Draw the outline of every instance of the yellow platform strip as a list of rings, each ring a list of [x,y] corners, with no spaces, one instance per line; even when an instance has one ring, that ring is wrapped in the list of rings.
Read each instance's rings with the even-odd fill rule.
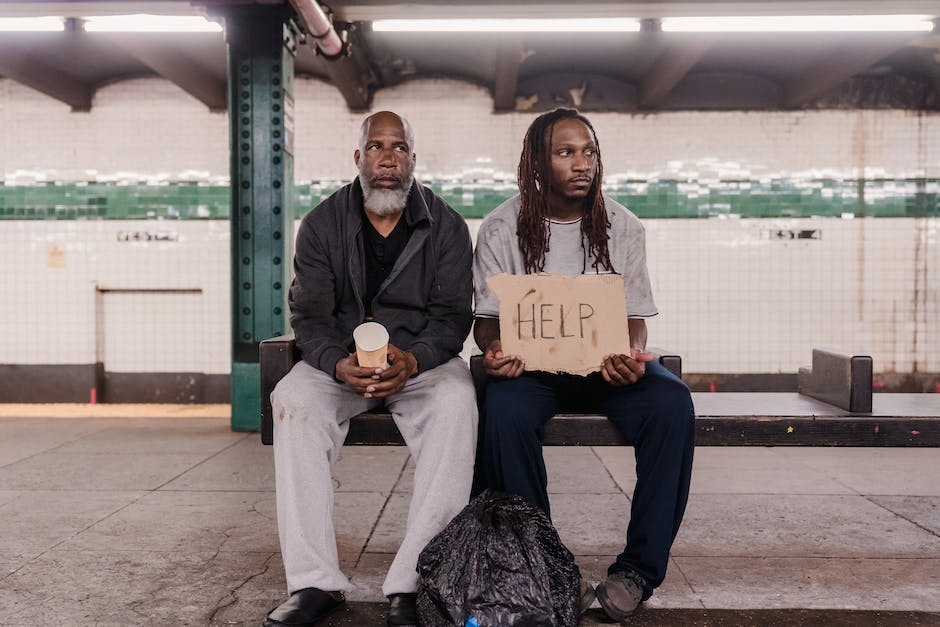
[[[14,403],[4,404],[0,403],[0,418],[223,418],[230,419],[232,407],[228,404],[110,404],[106,403],[94,404],[70,403]]]

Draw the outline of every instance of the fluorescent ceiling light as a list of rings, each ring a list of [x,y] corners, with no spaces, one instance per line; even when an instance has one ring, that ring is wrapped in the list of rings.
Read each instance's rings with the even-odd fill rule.
[[[60,17],[26,17],[22,18],[0,18],[0,31],[5,32],[49,32],[64,31],[64,20]]]
[[[469,19],[399,19],[377,20],[372,23],[372,30],[382,32],[567,32],[637,32],[641,29],[639,20],[631,18],[581,18],[559,19],[527,19],[517,18],[495,19]]]
[[[665,32],[863,32],[930,31],[934,28],[930,16],[922,15],[817,15],[813,16],[743,16],[662,18],[661,30]]]
[[[136,14],[130,15],[93,16],[84,18],[84,29],[89,32],[221,32],[223,28],[217,23],[211,22],[201,16],[180,16]]]

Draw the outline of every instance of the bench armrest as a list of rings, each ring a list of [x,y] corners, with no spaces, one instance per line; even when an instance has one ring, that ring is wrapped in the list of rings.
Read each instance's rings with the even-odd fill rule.
[[[872,381],[873,365],[871,356],[848,355],[820,349],[812,349],[812,365],[810,369],[800,368],[798,374],[798,390],[800,394],[812,397],[853,413],[866,413],[872,411]]]
[[[656,356],[660,364],[673,374],[680,379],[682,378],[682,360],[680,355],[676,352],[658,347],[650,347],[645,349]]]
[[[262,443],[269,445],[273,443],[273,412],[270,397],[277,383],[287,374],[300,358],[292,335],[283,335],[265,340],[260,343],[261,401],[262,414],[261,427],[261,435]]]

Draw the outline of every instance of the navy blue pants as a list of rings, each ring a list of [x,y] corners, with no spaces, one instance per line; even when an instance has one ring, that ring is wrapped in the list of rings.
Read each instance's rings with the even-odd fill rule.
[[[606,415],[634,446],[637,480],[633,497],[625,548],[607,573],[633,570],[647,581],[646,597],[662,583],[665,576],[670,549],[680,526],[688,498],[694,447],[694,411],[689,390],[681,381],[657,362],[646,363],[646,374],[636,384],[620,387],[610,386],[597,372],[587,377],[530,371],[515,379],[491,380],[488,384],[484,403],[482,452],[484,473],[489,487],[523,496],[550,515],[546,470],[542,452],[545,424],[559,411],[597,412]]]

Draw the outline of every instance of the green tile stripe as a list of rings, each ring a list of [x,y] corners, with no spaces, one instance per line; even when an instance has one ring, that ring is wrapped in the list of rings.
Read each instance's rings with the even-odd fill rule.
[[[940,179],[819,179],[815,180],[774,179],[759,181],[733,181],[692,182],[669,180],[649,182],[634,180],[616,181],[604,186],[607,192],[642,218],[705,218],[723,216],[774,218],[779,217],[838,216],[844,213],[877,217],[913,217],[940,216]],[[230,198],[229,186],[189,182],[126,185],[108,182],[48,183],[14,186],[0,185],[0,220],[130,219],[228,219]],[[480,218],[517,191],[514,183],[467,183],[435,181],[429,185],[467,218]],[[300,217],[343,184],[324,181],[296,185],[296,215]]]

